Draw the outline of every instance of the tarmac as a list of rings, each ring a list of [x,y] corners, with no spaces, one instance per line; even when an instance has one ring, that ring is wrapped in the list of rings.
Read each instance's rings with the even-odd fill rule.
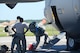
[[[29,51],[28,48],[29,44],[31,44],[37,41],[35,41],[35,36],[26,36],[27,43],[26,52],[27,53],[80,53],[80,50],[76,51],[66,51],[66,38],[64,37],[57,43],[51,47],[53,48],[51,49],[41,49],[40,46],[42,46],[44,41],[44,39],[43,41],[44,37],[41,38],[41,41],[38,47],[35,51]],[[0,45],[7,45],[9,47],[9,51],[5,52],[7,53],[10,53],[12,51],[10,51],[12,39],[13,39],[13,38],[9,36],[7,37],[0,37]],[[53,39],[53,36],[48,37],[51,39]],[[15,49],[13,50],[15,50],[14,53],[17,53]]]

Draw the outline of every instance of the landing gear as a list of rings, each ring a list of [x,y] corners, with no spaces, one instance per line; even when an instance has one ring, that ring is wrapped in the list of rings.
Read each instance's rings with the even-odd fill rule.
[[[76,42],[75,39],[71,38],[72,37],[67,37],[67,50],[78,50],[79,46],[79,43]]]

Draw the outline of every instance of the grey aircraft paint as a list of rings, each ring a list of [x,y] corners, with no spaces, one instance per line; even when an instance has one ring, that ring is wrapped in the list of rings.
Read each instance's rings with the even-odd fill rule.
[[[45,15],[48,20],[50,23],[50,21],[53,21],[57,27],[55,27],[59,29],[60,31],[68,31],[68,32],[72,32],[70,30],[73,30],[73,28],[77,28],[77,26],[79,26],[79,23],[78,21],[80,16],[80,3],[79,4],[80,0],[49,0],[49,2],[46,2],[47,4],[46,4],[47,6],[45,6],[46,9],[48,7],[51,8],[51,13],[54,14],[52,15],[53,17],[51,17],[51,15],[48,16],[48,15],[47,16]],[[75,32],[78,32],[74,30]],[[55,8],[55,10],[53,10]],[[46,12],[45,14],[47,14]],[[44,0],[47,1],[47,0]],[[51,14],[49,13],[49,14]],[[78,28],[79,29],[79,27]],[[55,12],[54,11],[55,11]],[[53,15],[54,15],[54,16]],[[54,25],[53,25],[54,26]]]
[[[48,21],[49,22],[51,23],[52,21],[52,25],[57,29],[62,32],[66,32],[66,36],[67,42],[66,41],[67,45],[67,49],[69,50],[78,49],[79,45],[76,43],[80,43],[80,0],[45,0],[45,7],[44,14]]]

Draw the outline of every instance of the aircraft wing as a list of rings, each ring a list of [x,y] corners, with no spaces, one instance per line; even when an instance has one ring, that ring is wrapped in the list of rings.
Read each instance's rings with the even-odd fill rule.
[[[33,2],[44,1],[42,0],[0,0],[0,3],[5,3],[9,4],[21,2]]]
[[[5,3],[9,8],[13,9],[17,3],[29,2],[35,2],[44,1],[42,0],[0,0],[0,3]]]

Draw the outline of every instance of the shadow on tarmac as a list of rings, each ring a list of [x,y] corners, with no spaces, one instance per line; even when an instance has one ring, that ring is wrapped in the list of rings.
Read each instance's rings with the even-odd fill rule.
[[[65,45],[55,45],[55,47],[54,45],[52,49],[56,50],[57,52],[58,53],[80,53],[80,50],[73,51],[75,50],[71,51],[66,51],[67,46]]]
[[[31,51],[27,50],[26,53],[80,53],[80,50],[74,51],[66,51],[66,45],[55,45],[55,47],[54,45],[52,49],[39,49],[35,51]],[[16,51],[13,53],[18,53]],[[6,52],[9,53],[10,53],[10,51]]]

